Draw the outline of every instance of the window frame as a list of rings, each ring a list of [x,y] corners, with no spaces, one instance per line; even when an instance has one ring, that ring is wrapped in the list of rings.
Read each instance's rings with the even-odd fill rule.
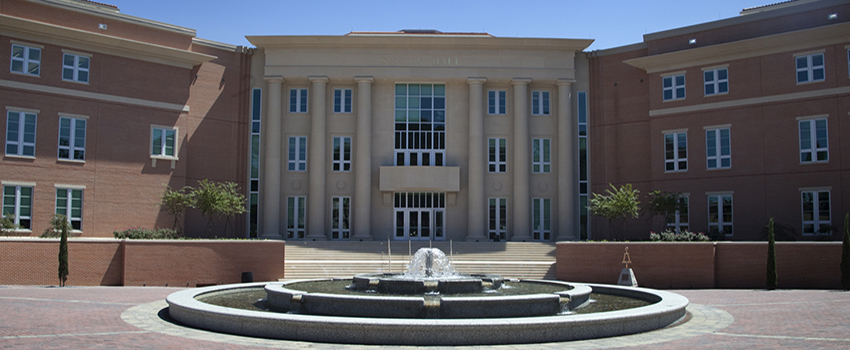
[[[351,197],[345,196],[333,196],[331,202],[331,240],[350,240],[350,234],[351,228],[350,224],[351,202]]]
[[[716,67],[718,68],[703,69],[704,87],[704,96],[712,96],[725,94],[729,94],[728,67]],[[726,77],[721,79],[720,74],[721,70],[725,73]],[[712,73],[712,80],[710,81],[708,80],[707,73]],[[709,87],[713,88],[713,92],[708,91]],[[721,87],[725,87],[725,91],[720,91]]]
[[[85,153],[87,130],[87,117],[73,116],[60,114],[59,121],[57,148],[57,159],[65,161],[85,162]],[[69,120],[68,133],[68,145],[63,145],[63,120]],[[82,122],[82,146],[78,145],[79,138],[77,134],[79,131],[78,124]],[[62,152],[64,150],[68,152],[67,156],[63,157]],[[81,154],[79,158],[77,154]]]
[[[73,232],[82,232],[83,205],[84,199],[84,187],[56,185],[55,200],[55,214],[60,214],[65,216]],[[60,207],[60,194],[64,194],[65,205]],[[76,201],[80,202],[78,208],[72,204]],[[79,211],[79,215],[73,215],[75,209]],[[75,198],[75,194],[79,194],[79,198]]]
[[[825,71],[825,57],[824,52],[819,52],[815,53],[794,55],[795,69],[795,78],[797,84],[804,84],[825,81],[826,76]],[[816,66],[815,67],[814,60],[816,56],[820,56],[821,64]],[[819,70],[821,74],[821,78],[817,79],[815,77],[815,72]],[[800,77],[800,73],[806,73],[806,79],[801,81]],[[805,66],[800,67],[800,59],[805,58]]]
[[[334,88],[334,100],[333,113],[338,114],[351,114],[353,106],[353,89],[349,88]]]
[[[532,198],[532,241],[552,241],[551,218],[551,198]]]
[[[551,115],[551,96],[550,91],[546,90],[532,90],[532,97],[531,101],[532,109],[532,115],[540,115],[542,116]]]
[[[801,190],[801,209],[802,235],[807,236],[831,235],[831,232],[825,233],[819,232],[824,229],[830,229],[831,225],[832,212],[831,207],[831,201],[832,197],[829,189],[809,189],[807,190]],[[806,220],[806,208],[807,204],[806,197],[807,193],[811,196],[812,200],[810,203],[812,211],[812,220]],[[822,215],[821,198],[823,194],[826,194],[826,214],[828,217],[827,221],[819,219]],[[811,225],[812,229],[817,228],[817,229],[807,233],[806,226]]]
[[[80,53],[63,52],[62,65],[62,81],[81,83],[87,85],[90,81],[91,55],[80,54]],[[68,66],[65,59],[69,56],[73,58],[72,66]],[[69,79],[65,77],[66,73],[69,69],[73,77]],[[80,63],[85,59],[87,67],[81,67]],[[80,79],[80,72],[85,72],[85,79]]]
[[[308,152],[307,136],[298,135],[288,136],[288,171],[295,172],[307,172],[307,162]],[[295,146],[293,150],[293,145]]]
[[[488,91],[488,115],[506,115],[506,102],[507,90],[493,89]]]
[[[488,199],[488,239],[494,242],[497,235],[501,241],[507,241],[507,235],[508,220],[507,209],[507,198],[501,197],[492,197]]]
[[[306,236],[306,196],[287,196],[287,220],[286,235],[285,239],[304,239]]]
[[[36,154],[38,119],[38,111],[22,109],[7,109],[6,132],[4,146],[4,153],[6,156],[27,158],[35,158]],[[17,124],[16,137],[15,141],[10,139],[12,128],[12,123],[13,117]],[[16,153],[9,153],[9,146],[15,146]],[[32,132],[27,132],[27,125],[31,125]],[[27,135],[31,135],[32,141],[26,141]],[[28,148],[32,150],[31,153],[25,152]],[[27,121],[28,117],[32,118],[31,122]]]
[[[332,172],[350,172],[352,164],[351,157],[352,136],[334,136],[332,139]]]
[[[686,172],[688,169],[687,144],[687,130],[683,131],[672,131],[664,132],[664,149],[665,169],[665,173],[669,173]],[[672,144],[673,148],[672,153],[672,158],[669,157],[671,153],[668,153],[668,136],[672,135],[673,139]],[[684,153],[685,153],[684,157],[680,157],[681,150],[680,149],[680,135],[684,136],[684,147],[685,145]],[[673,165],[673,169],[668,169],[669,164]],[[684,163],[684,169],[682,166]]]
[[[0,213],[4,216],[8,213],[7,208],[11,207],[13,216],[14,223],[19,226],[16,231],[32,232],[32,220],[35,184],[21,184],[3,183],[1,186],[3,190],[2,197],[0,197]],[[22,214],[22,207],[23,189],[29,189],[29,205],[25,207],[30,211],[28,216]],[[14,203],[7,203],[8,196],[7,193],[7,188],[12,188],[14,192],[11,199]],[[27,220],[27,227],[21,227],[21,220]]]
[[[671,101],[685,99],[686,97],[686,82],[685,73],[676,73],[662,76],[662,101]],[[667,87],[667,82],[668,78],[671,84]],[[666,94],[669,90],[670,94],[669,99]],[[677,81],[680,76],[681,78],[681,84]],[[682,92],[680,97],[679,92]]]
[[[289,100],[289,113],[293,113],[302,114],[310,112],[308,108],[309,102],[309,96],[307,88],[290,88]]]
[[[730,232],[722,231],[722,234],[727,237],[730,237],[734,235],[734,216],[733,193],[711,193],[707,195],[707,207],[708,215],[707,217],[709,232],[715,227],[719,233],[721,228],[728,226],[730,228]],[[716,201],[716,205],[717,213],[715,222],[712,221],[712,198]],[[724,209],[726,206],[724,200],[725,196],[729,198],[728,213],[729,217],[729,221],[724,220],[724,215],[728,214]]]
[[[800,164],[812,164],[829,163],[829,135],[828,118],[824,117],[817,117],[813,118],[798,119],[798,146],[800,158],[799,157]],[[818,124],[821,120],[824,124],[823,129],[826,146],[822,147],[818,147]],[[808,137],[809,147],[804,149],[803,128],[803,124],[808,124],[809,132],[808,131]],[[822,151],[825,156],[825,159],[818,159]],[[803,158],[807,153],[809,157],[807,161]]]
[[[507,138],[501,137],[492,137],[488,139],[488,173],[507,173]]]
[[[40,77],[41,58],[43,57],[43,47],[36,47],[26,44],[13,42],[11,47],[10,56],[10,73]],[[19,47],[23,49],[23,53],[22,57],[15,57],[15,47]],[[21,66],[21,71],[15,71],[15,62],[20,62]],[[31,59],[32,51],[38,52],[38,59]],[[30,67],[34,62],[36,73],[31,73],[32,69]]]
[[[152,125],[150,130],[150,157],[153,159],[162,159],[177,160],[179,153],[178,147],[179,145],[179,128],[175,126],[170,126]],[[171,150],[171,155],[167,154],[168,144],[168,132],[173,132],[173,144]],[[161,131],[159,148],[158,146],[157,149],[160,153],[156,154],[154,149],[156,138],[155,132]]]
[[[727,126],[720,127],[711,127],[705,129],[706,137],[706,170],[731,169],[731,128]],[[728,154],[723,154],[723,131],[726,130],[726,144],[725,146]],[[724,166],[723,161],[728,159],[728,164]],[[709,154],[713,146],[714,155]],[[712,146],[710,138],[715,138]],[[712,161],[714,161],[714,166],[710,165]],[[715,134],[712,136],[709,134]]]
[[[544,174],[551,173],[551,139],[547,138],[532,138],[532,173],[537,174]],[[534,151],[538,149],[542,150],[539,153]]]

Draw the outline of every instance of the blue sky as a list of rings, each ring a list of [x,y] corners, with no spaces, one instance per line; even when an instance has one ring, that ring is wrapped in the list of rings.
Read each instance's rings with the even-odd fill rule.
[[[303,0],[299,1],[249,0],[235,1],[208,0],[97,0],[118,6],[122,13],[195,29],[198,37],[231,44],[250,46],[244,35],[342,35],[351,31],[394,31],[402,29],[431,29],[460,32],[486,32],[501,37],[590,38],[596,40],[589,50],[610,48],[640,42],[645,34],[737,16],[741,9],[778,2],[777,0],[598,1],[543,0],[539,1],[504,1],[500,0],[478,1],[446,0],[342,1]]]

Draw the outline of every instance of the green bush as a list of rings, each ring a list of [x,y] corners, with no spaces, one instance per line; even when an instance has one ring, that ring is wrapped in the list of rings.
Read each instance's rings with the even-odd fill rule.
[[[118,239],[178,239],[182,238],[178,231],[164,228],[158,229],[149,229],[137,227],[133,227],[122,230],[114,230],[113,235]]]
[[[701,232],[696,232],[684,231],[677,233],[669,229],[659,233],[650,232],[650,240],[658,242],[703,242],[710,241],[710,237]]]

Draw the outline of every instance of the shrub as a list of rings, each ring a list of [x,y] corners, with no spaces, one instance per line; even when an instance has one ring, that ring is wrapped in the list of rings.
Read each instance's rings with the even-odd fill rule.
[[[705,234],[701,232],[697,232],[683,231],[681,233],[677,233],[669,229],[659,233],[651,232],[650,235],[650,241],[675,242],[703,242],[710,241],[709,237]]]
[[[179,232],[171,229],[148,229],[137,227],[133,227],[119,231],[117,230],[112,233],[118,239],[178,239],[182,238]]]

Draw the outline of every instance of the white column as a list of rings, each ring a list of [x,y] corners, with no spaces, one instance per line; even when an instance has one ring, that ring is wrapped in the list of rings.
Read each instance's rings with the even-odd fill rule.
[[[513,231],[511,241],[524,241],[530,239],[531,224],[530,217],[531,208],[530,203],[529,181],[531,169],[530,158],[531,158],[528,119],[529,110],[528,101],[528,85],[532,79],[522,78],[512,79],[514,99],[514,119],[513,142],[514,153],[513,158],[514,181],[513,188]]]
[[[312,84],[310,104],[311,127],[308,152],[309,185],[307,203],[307,228],[308,234],[305,239],[322,240],[328,239],[325,231],[326,191],[326,87],[328,81],[328,77],[308,77]]]
[[[354,77],[357,84],[357,117],[355,140],[355,152],[354,165],[355,175],[354,214],[354,231],[352,239],[357,240],[372,240],[371,231],[371,184],[372,170],[371,165],[372,119],[371,96],[371,85],[374,81],[374,77]]]
[[[558,194],[558,232],[556,240],[578,240],[578,234],[576,206],[578,199],[576,195],[575,167],[576,139],[575,127],[577,123],[573,119],[571,103],[571,88],[575,80],[569,79],[559,79],[557,83],[558,89],[558,160]]]
[[[484,177],[486,165],[484,122],[484,107],[483,84],[487,82],[485,78],[468,78],[467,82],[469,86],[469,133],[468,190],[468,210],[467,214],[468,222],[467,241],[487,241],[486,215],[487,209],[484,191]]]
[[[279,77],[264,77],[268,85],[268,101],[267,114],[263,124],[265,128],[265,133],[262,138],[263,146],[263,195],[263,204],[261,208],[263,220],[260,238],[273,239],[280,239],[280,217],[281,161],[281,106],[282,102],[281,89],[284,79]]]

